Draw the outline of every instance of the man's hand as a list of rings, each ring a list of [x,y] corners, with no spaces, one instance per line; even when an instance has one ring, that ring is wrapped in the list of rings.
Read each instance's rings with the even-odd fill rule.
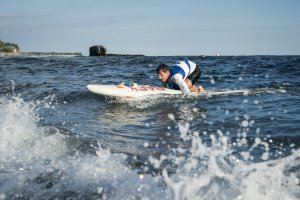
[[[205,93],[206,92],[204,88],[200,85],[198,89],[198,93]]]
[[[192,82],[188,79],[186,79],[184,80],[190,91],[191,92],[198,92],[198,91],[197,87],[193,86]]]

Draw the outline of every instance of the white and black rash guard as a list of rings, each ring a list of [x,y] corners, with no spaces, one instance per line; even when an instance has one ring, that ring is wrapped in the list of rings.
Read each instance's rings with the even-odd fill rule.
[[[185,80],[195,69],[196,68],[196,64],[194,62],[187,60],[183,61],[180,61],[174,65],[170,67],[170,76],[168,84],[169,88],[176,89],[180,89],[183,93],[184,94],[189,94],[190,92]]]

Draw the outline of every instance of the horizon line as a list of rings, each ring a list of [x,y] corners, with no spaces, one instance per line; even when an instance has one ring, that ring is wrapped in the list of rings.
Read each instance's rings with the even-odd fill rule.
[[[157,57],[172,56],[195,56],[206,57],[208,56],[213,57],[232,56],[300,56],[300,54],[201,54],[183,55],[178,54],[176,55],[150,55],[139,53],[107,53],[110,54],[114,54],[128,56],[153,56]],[[23,51],[18,53],[21,53],[19,54],[26,53],[58,53],[62,54],[67,53],[74,53],[72,54],[81,53],[82,55],[83,56],[88,56],[90,55],[86,55],[82,52],[78,51],[64,51],[66,52],[58,51]],[[96,57],[98,56],[93,56]],[[99,57],[101,57],[100,55]]]

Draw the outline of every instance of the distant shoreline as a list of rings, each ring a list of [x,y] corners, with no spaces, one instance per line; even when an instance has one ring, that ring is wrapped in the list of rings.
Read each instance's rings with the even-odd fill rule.
[[[210,57],[245,57],[264,56],[300,56],[300,54],[296,55],[290,55],[286,54],[278,55],[258,55],[260,54],[254,55],[208,55],[151,55],[151,56],[139,54],[133,55],[135,54],[108,54],[105,56],[109,57],[113,57],[118,56],[118,57],[131,56],[135,57],[139,56],[154,57],[203,57],[201,58]],[[84,55],[80,52],[14,52],[8,53],[0,52],[0,56],[4,57],[7,56],[74,56],[91,57],[89,56]]]
[[[31,56],[82,56],[84,55],[80,52],[18,52],[12,53],[14,52],[8,53],[0,52],[0,56],[24,56],[22,55],[28,56],[26,55]]]
[[[80,52],[20,52],[20,55],[51,55],[49,56],[54,55],[52,56],[61,55],[69,55],[78,56],[82,56],[84,55]]]

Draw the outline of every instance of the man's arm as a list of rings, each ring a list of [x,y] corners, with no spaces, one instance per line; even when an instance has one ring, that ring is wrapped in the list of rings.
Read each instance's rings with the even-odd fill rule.
[[[184,94],[190,94],[190,91],[187,84],[186,83],[183,79],[181,75],[179,74],[177,74],[173,76],[172,81],[178,85],[180,89],[183,93]]]

